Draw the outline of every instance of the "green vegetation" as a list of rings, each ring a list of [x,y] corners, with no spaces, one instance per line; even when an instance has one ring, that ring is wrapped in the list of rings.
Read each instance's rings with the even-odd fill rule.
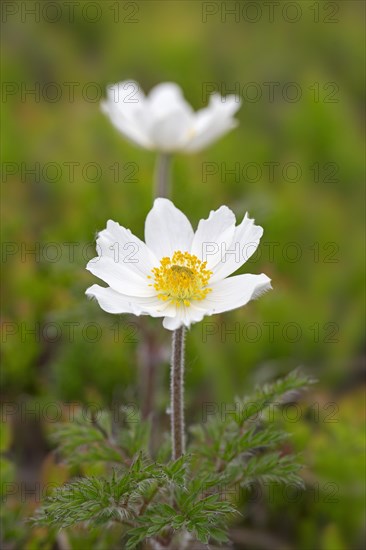
[[[203,21],[203,2],[183,1],[98,2],[103,14],[95,23],[82,10],[88,2],[82,0],[70,20],[64,5],[59,21],[51,23],[52,13],[36,18],[21,12],[38,2],[14,2],[18,13],[7,13],[2,35],[2,184],[3,256],[2,367],[1,480],[4,548],[11,550],[64,548],[64,535],[72,550],[122,548],[123,526],[91,529],[81,524],[61,532],[55,526],[35,526],[27,522],[54,487],[69,481],[92,491],[96,482],[107,499],[111,476],[127,484],[130,464],[123,465],[125,449],[146,450],[140,468],[157,474],[175,466],[168,461],[169,445],[164,434],[169,431],[169,337],[159,320],[109,316],[83,294],[95,280],[84,268],[94,253],[95,236],[110,217],[143,238],[143,222],[151,206],[155,154],[136,148],[124,140],[101,112],[98,104],[108,83],[133,78],[147,91],[162,80],[180,83],[187,99],[197,110],[206,104],[209,90],[242,95],[238,128],[204,151],[174,158],[172,199],[195,222],[223,203],[228,205],[240,220],[247,210],[265,230],[259,250],[239,272],[267,273],[275,290],[239,310],[206,319],[190,329],[187,339],[186,412],[192,458],[198,441],[206,441],[202,463],[211,464],[213,455],[224,461],[261,443],[267,429],[234,438],[233,427],[214,419],[248,420],[228,413],[251,410],[239,399],[232,408],[233,399],[286,375],[297,367],[318,380],[305,395],[290,394],[282,405],[266,411],[281,460],[254,456],[246,476],[263,477],[261,491],[253,496],[248,487],[239,493],[238,514],[222,509],[231,516],[237,549],[295,548],[302,550],[357,550],[364,545],[364,434],[365,402],[361,387],[364,334],[362,234],[363,218],[363,33],[364,3],[355,1],[321,2],[298,1],[302,14],[298,22],[285,21],[281,4],[272,23],[262,7],[262,17],[251,24],[243,14],[222,19],[220,11]],[[266,475],[300,475],[287,470],[287,455],[299,455],[304,490],[286,491]],[[171,518],[172,511],[158,502],[135,530],[135,542],[157,516]],[[145,386],[144,361],[147,351],[156,357],[154,392]],[[210,518],[212,501],[201,500],[196,517]],[[55,510],[67,502],[67,484],[56,493]],[[117,420],[129,427],[119,432],[122,440],[113,445]],[[154,486],[154,481],[142,484],[144,498]],[[215,442],[225,428],[225,443],[216,449]],[[220,541],[222,525],[214,519],[218,531],[209,533]],[[116,509],[103,508],[102,520]],[[183,467],[194,472],[194,458]],[[292,434],[282,441],[281,432]]]

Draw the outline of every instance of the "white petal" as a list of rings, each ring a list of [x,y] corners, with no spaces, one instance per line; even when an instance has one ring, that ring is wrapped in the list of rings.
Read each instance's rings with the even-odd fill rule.
[[[271,289],[270,279],[264,274],[258,275],[246,274],[229,278],[219,282],[212,286],[212,291],[204,300],[195,302],[187,307],[183,306],[177,307],[175,316],[165,317],[163,323],[164,328],[171,330],[175,330],[183,325],[189,328],[191,324],[201,321],[205,315],[211,315],[235,309],[244,305],[252,299],[256,298],[265,292]]]
[[[150,281],[147,277],[143,277],[123,264],[115,262],[111,257],[101,257],[100,256],[89,261],[86,267],[91,273],[107,283],[113,289],[122,294],[130,296],[152,296],[156,294],[154,288],[150,286]]]
[[[189,114],[193,114],[193,109],[185,100],[181,89],[177,84],[168,82],[166,83],[162,83],[154,87],[149,94],[147,100],[151,115],[156,119],[160,118],[171,112],[181,111]]]
[[[143,130],[142,125],[134,121],[129,121],[122,116],[116,108],[112,106],[107,102],[102,102],[101,106],[102,110],[109,118],[113,125],[123,136],[136,145],[149,149],[153,149],[154,145]]]
[[[246,213],[242,222],[235,229],[234,236],[232,241],[228,248],[222,247],[221,262],[215,266],[214,272],[210,280],[210,284],[223,279],[237,270],[251,257],[257,248],[260,240],[263,234],[263,228],[260,226],[254,225],[254,220],[249,218]]]
[[[173,317],[165,317],[163,321],[163,326],[165,329],[173,331],[184,325],[183,324],[179,315],[177,315]]]
[[[155,200],[153,207],[147,216],[145,223],[145,241],[150,250],[152,250],[158,260],[165,256],[171,257],[175,251],[179,250],[183,252],[190,250],[194,234],[191,224],[185,215],[168,199],[159,198]]]
[[[111,288],[105,288],[95,284],[86,290],[86,295],[91,298],[96,298],[101,308],[105,311],[109,313],[119,314],[122,313],[133,313],[133,309],[130,303],[126,297],[117,292]]]
[[[167,152],[179,151],[185,145],[189,138],[190,132],[192,125],[192,115],[182,110],[178,109],[168,113],[165,115],[155,119],[153,119],[152,124],[148,132],[150,140],[155,144],[156,149]]]
[[[190,152],[195,152],[207,146],[233,128],[237,126],[238,122],[232,117],[240,106],[240,101],[238,97],[234,96],[229,96],[222,98],[217,94],[210,96],[210,102],[208,107],[197,112],[195,118],[192,137],[185,147],[185,151]]]
[[[161,301],[156,296],[150,297],[132,297],[121,294],[110,287],[106,288],[95,284],[86,290],[86,295],[91,298],[96,298],[100,306],[104,311],[117,314],[126,313],[132,313],[135,315],[149,315],[153,317],[161,317],[174,316],[176,311],[169,308],[170,304]]]
[[[164,318],[163,323],[164,328],[171,330],[175,330],[181,326],[185,326],[188,328],[194,323],[201,321],[207,313],[204,309],[199,309],[192,304],[188,307],[184,306],[176,307],[176,312],[174,316]]]
[[[198,152],[205,148],[209,146],[230,131],[238,126],[238,122],[234,119],[227,119],[221,120],[212,121],[212,125],[205,130],[200,133],[193,129],[192,136],[193,136],[191,140],[189,140],[182,151],[189,153],[193,153]]]
[[[218,210],[210,212],[208,219],[200,220],[192,242],[191,253],[195,255],[202,260],[207,262],[207,268],[211,270],[221,261],[221,253],[223,249],[227,250],[232,242],[234,235],[236,219],[234,213],[226,206],[221,206]]]
[[[235,309],[244,305],[253,299],[258,297],[265,292],[271,289],[270,279],[264,274],[257,275],[249,274],[244,274],[227,278],[212,285],[212,292],[207,295],[205,299],[198,303],[197,307],[201,308],[206,310],[207,314],[214,314]]]
[[[184,311],[182,307],[181,317],[185,326],[189,328],[191,324],[195,323],[200,322],[207,313],[204,309],[199,308],[193,303],[189,306],[184,308]]]
[[[147,108],[149,112],[149,120],[146,124],[146,130],[150,140],[154,145],[156,149],[167,152],[179,150],[186,144],[190,136],[194,120],[194,113],[192,108],[185,100],[179,86],[173,83],[163,83],[153,88],[150,93],[147,99]]]
[[[107,97],[110,102],[118,106],[119,109],[126,114],[128,119],[135,109],[139,109],[146,100],[146,98],[139,84],[133,80],[127,80],[107,86]]]
[[[108,220],[106,229],[102,231],[98,234],[98,238],[96,242],[98,255],[102,257],[108,257],[112,258],[114,262],[121,264],[133,271],[144,278],[151,273],[152,268],[157,265],[157,259],[151,250],[147,247],[145,243],[137,237],[128,229],[121,226],[116,222]]]
[[[146,105],[145,97],[138,84],[133,81],[126,81],[107,87],[107,99],[100,104],[103,112],[108,115],[113,124],[123,135],[136,144],[150,149],[153,148],[153,143],[149,140],[144,123],[145,117]]]

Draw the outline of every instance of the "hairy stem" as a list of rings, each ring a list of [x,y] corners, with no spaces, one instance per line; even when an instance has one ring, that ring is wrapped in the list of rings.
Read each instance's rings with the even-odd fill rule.
[[[154,196],[155,198],[160,197],[167,198],[170,193],[170,175],[171,159],[171,155],[166,153],[162,153],[157,157],[157,161],[155,175],[155,183]]]
[[[171,426],[172,448],[172,459],[177,460],[185,452],[184,413],[184,353],[185,327],[181,327],[174,331],[172,339],[171,383]]]

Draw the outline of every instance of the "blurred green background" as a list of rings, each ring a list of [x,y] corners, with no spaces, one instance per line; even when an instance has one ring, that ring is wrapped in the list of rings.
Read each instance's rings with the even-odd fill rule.
[[[211,318],[191,328],[187,341],[187,421],[201,421],[204,402],[228,403],[257,384],[286,373],[300,365],[320,381],[302,401],[299,419],[287,418],[293,450],[303,452],[307,490],[297,499],[278,491],[272,499],[243,503],[244,518],[235,525],[236,548],[265,548],[337,550],[362,548],[364,536],[364,428],[363,187],[364,2],[211,2],[153,1],[131,2],[2,2],[2,212],[3,228],[2,397],[4,404],[2,423],[2,487],[5,501],[3,547],[7,549],[63,548],[55,533],[30,528],[23,522],[37,504],[39,483],[63,482],[69,475],[54,456],[46,437],[59,410],[71,403],[110,406],[113,400],[140,404],[146,397],[141,381],[145,336],[151,336],[163,350],[156,374],[156,424],[168,428],[169,336],[161,327],[161,321],[110,316],[84,297],[85,289],[97,280],[84,267],[94,253],[94,237],[110,217],[142,237],[145,216],[151,207],[155,154],[136,148],[123,139],[99,110],[106,84],[134,78],[146,92],[162,81],[177,81],[196,110],[207,104],[207,89],[242,95],[238,128],[199,154],[175,157],[172,172],[174,201],[194,223],[222,204],[228,204],[240,220],[247,210],[265,230],[260,250],[240,272],[265,273],[271,277],[274,290],[242,309]],[[73,549],[118,547],[113,534],[82,533],[73,539]]]

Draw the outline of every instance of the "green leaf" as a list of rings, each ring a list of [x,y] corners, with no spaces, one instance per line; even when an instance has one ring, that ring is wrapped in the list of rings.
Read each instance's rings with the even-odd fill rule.
[[[295,457],[291,455],[280,456],[280,453],[270,453],[264,455],[251,458],[244,469],[243,474],[242,486],[247,486],[255,482],[259,482],[263,483],[270,482],[293,484],[299,487],[304,487],[303,481],[298,474],[301,467],[297,462]]]
[[[310,385],[316,383],[316,380],[302,373],[300,369],[296,369],[285,377],[272,383],[266,384],[261,387],[257,387],[255,392],[251,395],[241,400],[237,400],[236,402],[240,411],[239,424],[242,425],[249,420],[259,417],[263,419],[265,412],[271,404],[278,406],[290,400],[294,400],[303,391]]]
[[[72,465],[78,465],[82,462],[107,462],[120,464],[124,460],[124,456],[122,452],[115,443],[104,427],[108,424],[109,419],[109,415],[106,411],[101,416],[103,426],[93,422],[84,417],[80,414],[76,416],[73,422],[56,424],[50,437],[53,442],[57,444],[61,453],[67,462]]]

